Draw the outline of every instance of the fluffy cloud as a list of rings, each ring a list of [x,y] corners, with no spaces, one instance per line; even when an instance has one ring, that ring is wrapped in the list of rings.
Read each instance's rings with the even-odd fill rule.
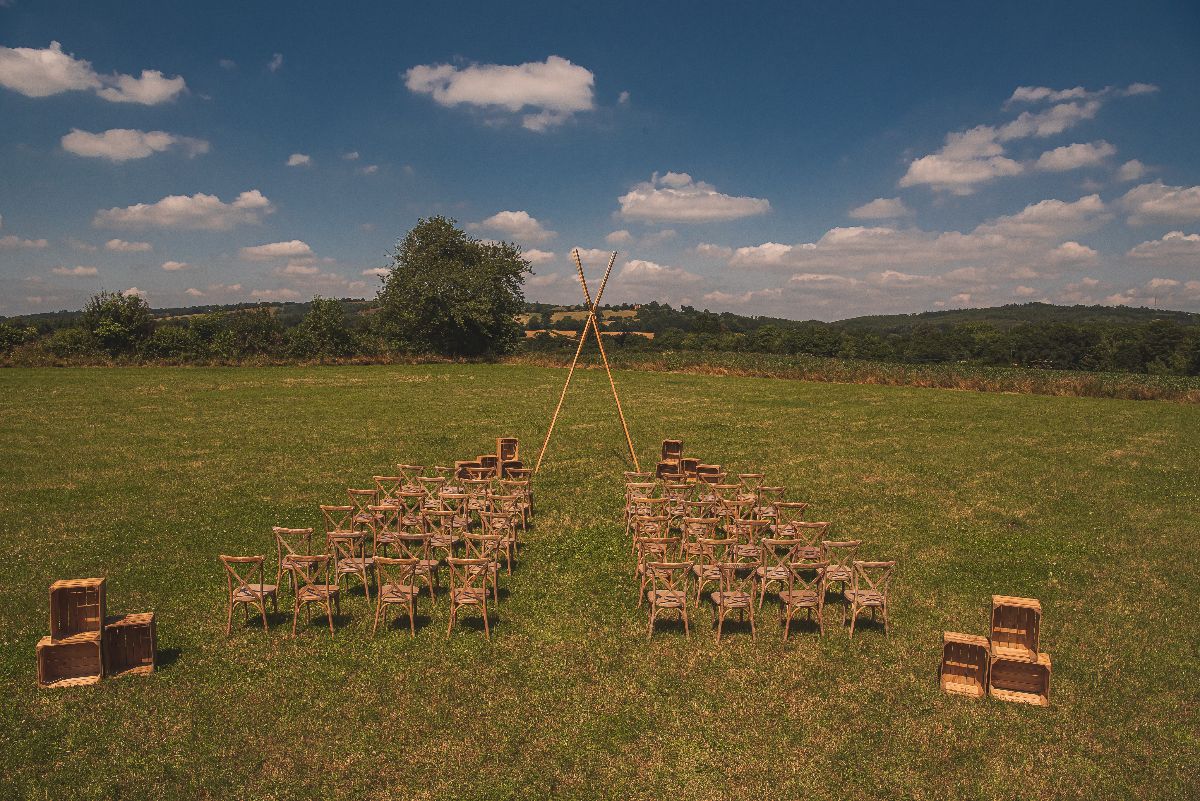
[[[342,154],[342,159],[352,161],[360,159],[360,155],[358,151],[350,151]]]
[[[472,230],[494,231],[519,242],[543,242],[556,236],[556,232],[548,230],[535,218],[526,211],[501,211],[482,221],[468,226]]]
[[[990,126],[979,126],[967,131],[950,133],[946,137],[944,146],[939,152],[913,160],[898,184],[902,187],[923,185],[961,195],[973,192],[975,185],[995,178],[1020,174],[1024,169],[1021,164],[1003,155],[1005,149],[997,140],[997,130]]]
[[[285,301],[291,301],[298,300],[301,296],[299,292],[295,290],[287,288],[277,288],[275,289],[255,289],[250,292],[250,296],[255,299],[262,300]]]
[[[242,247],[239,252],[241,258],[254,261],[267,261],[280,258],[299,258],[310,257],[314,255],[310,245],[300,240],[290,240],[290,241],[270,243],[256,246]]]
[[[275,270],[276,275],[287,277],[306,276],[313,276],[321,274],[320,268],[312,265],[300,262],[289,262],[288,264]]]
[[[127,296],[136,296],[144,299],[148,299],[148,293],[140,288],[134,286],[121,291],[121,294]]]
[[[908,215],[913,212],[898,198],[877,198],[850,211],[849,216],[856,219],[883,219],[896,218]]]
[[[686,173],[668,172],[660,177],[656,172],[649,181],[637,184],[626,194],[618,198],[621,216],[628,219],[650,222],[673,222],[696,223],[726,221],[764,214],[771,210],[769,201],[761,198],[732,196],[719,192],[711,185],[701,181],[695,181]]]
[[[162,263],[161,269],[168,272],[177,272],[189,269],[191,265],[187,263],[178,261],[169,260]]]
[[[1104,140],[1089,143],[1077,143],[1056,148],[1042,153],[1035,164],[1036,169],[1044,171],[1061,172],[1101,164],[1116,153],[1116,148]]]
[[[766,299],[772,299],[780,297],[784,291],[780,288],[766,288],[768,289],[752,290],[740,293],[732,293],[720,290],[711,291],[703,295],[702,299],[709,302],[726,306],[740,306]]]
[[[89,62],[64,52],[58,41],[52,41],[46,49],[0,47],[0,85],[30,97],[44,97],[71,91],[92,91],[102,98],[111,102],[126,102],[147,105],[155,105],[173,100],[186,90],[186,81],[180,76],[169,78],[158,70],[143,70],[140,77],[121,74],[99,75]]]
[[[190,137],[180,136],[161,131],[146,132],[134,129],[110,129],[101,133],[94,133],[74,129],[62,137],[61,143],[64,150],[80,156],[106,159],[116,162],[145,158],[155,153],[174,148],[181,150],[189,157],[207,153],[211,147],[207,141]]]
[[[515,114],[528,110],[522,117],[522,126],[529,130],[543,132],[569,121],[576,113],[594,109],[594,76],[592,72],[561,57],[552,55],[543,62],[532,62],[516,65],[476,64],[461,68],[450,64],[416,65],[405,73],[405,86],[414,93],[430,95],[437,104],[448,107],[466,105],[489,110],[504,110]]]
[[[268,70],[273,73],[278,71],[282,66],[284,62],[284,56],[280,53],[274,53],[267,65]]]
[[[93,266],[78,266],[69,268],[64,266],[52,268],[51,272],[56,275],[71,277],[92,277],[98,275],[98,269]]]
[[[558,258],[556,253],[538,249],[530,249],[523,251],[523,258],[533,264],[539,264],[553,262]]]
[[[617,245],[626,244],[632,241],[633,237],[629,230],[621,229],[612,232],[605,236],[605,241],[611,245]]]
[[[12,234],[0,237],[0,249],[45,249],[48,245],[47,239],[26,239]]]
[[[390,274],[390,269],[381,267],[379,268],[373,268],[362,270],[361,274],[365,276],[384,278]]]
[[[1159,180],[1154,182],[1142,184],[1129,190],[1120,201],[1123,207],[1130,212],[1129,223],[1139,225],[1147,222],[1168,221],[1187,221],[1200,219],[1200,186],[1185,187],[1165,185]]]
[[[1133,159],[1126,162],[1117,170],[1116,177],[1118,181],[1125,182],[1138,180],[1144,176],[1147,170],[1146,166],[1139,160]]]
[[[1129,250],[1127,257],[1136,261],[1195,269],[1200,269],[1200,234],[1186,234],[1181,231],[1171,231],[1158,240],[1151,240],[1140,243]]]
[[[695,283],[702,280],[700,276],[678,267],[662,265],[650,261],[631,259],[624,264],[616,277],[624,283],[647,284],[658,286],[674,285],[681,283]]]
[[[311,158],[309,155],[298,153],[292,153],[287,160],[286,166],[292,167],[299,166],[307,166],[311,165]]]
[[[263,216],[274,212],[273,204],[258,190],[248,190],[229,203],[222,202],[217,196],[200,193],[191,196],[181,195],[168,196],[152,204],[141,203],[122,208],[112,208],[98,211],[93,220],[94,227],[139,228],[156,227],[219,231],[228,230],[240,224],[258,224]]]
[[[371,175],[377,173],[380,166],[372,164],[373,165],[367,165],[357,169],[357,173],[365,175]]]
[[[114,238],[107,241],[104,246],[106,250],[113,252],[125,253],[144,252],[152,251],[153,248],[151,244],[146,242],[132,242]]]

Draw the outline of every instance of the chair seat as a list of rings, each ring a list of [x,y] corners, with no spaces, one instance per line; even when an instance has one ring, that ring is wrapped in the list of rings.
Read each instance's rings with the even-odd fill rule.
[[[434,559],[420,559],[415,569],[418,574],[427,574],[436,571],[440,565],[440,560]]]
[[[406,604],[419,593],[419,589],[415,586],[388,584],[384,586],[383,592],[380,600],[384,603],[402,603]]]
[[[692,570],[693,574],[700,578],[705,580],[718,581],[720,578],[720,570],[716,565],[694,564]]]
[[[316,601],[322,602],[339,594],[339,589],[337,585],[319,584],[310,584],[301,588],[297,595],[297,602]]]
[[[337,560],[337,573],[358,572],[374,568],[374,557],[351,557]]]
[[[686,596],[684,590],[663,589],[665,590],[651,590],[648,595],[651,605],[664,608],[677,608],[685,606],[687,602]]]
[[[851,579],[851,571],[847,569],[828,569],[825,575],[826,582],[849,582]]]
[[[779,593],[779,598],[786,606],[793,607],[805,607],[810,606],[815,607],[820,605],[820,599],[817,592],[809,590],[792,590],[790,591],[784,591]]]
[[[865,590],[847,590],[845,594],[847,600],[861,607],[877,606],[881,607],[885,605],[885,599],[883,595],[877,591]]]
[[[458,605],[480,605],[486,602],[487,594],[487,589],[480,587],[455,588],[451,594],[453,602]]]
[[[434,547],[439,548],[448,548],[462,541],[460,536],[445,534],[434,534],[429,543]]]
[[[490,575],[494,575],[498,573],[499,567],[499,563],[494,561],[485,565],[471,566],[468,570],[469,575],[476,576],[481,575],[485,572]]]
[[[747,608],[752,606],[750,593],[735,591],[730,592],[716,592],[712,593],[712,600],[717,606],[727,608]]]
[[[761,557],[761,547],[754,545],[737,545],[734,549],[735,555],[740,558],[756,560]]]
[[[794,551],[796,558],[803,560],[815,561],[821,558],[821,550],[819,546],[800,546]]]
[[[277,591],[277,585],[261,584],[247,584],[249,585],[236,587],[233,593],[233,601],[257,601],[263,597],[269,597],[275,595]]]
[[[759,566],[755,572],[761,581],[787,581],[789,574],[787,568],[779,566]]]

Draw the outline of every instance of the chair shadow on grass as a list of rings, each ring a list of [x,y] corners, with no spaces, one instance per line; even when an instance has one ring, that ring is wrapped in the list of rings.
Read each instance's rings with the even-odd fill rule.
[[[174,665],[179,659],[181,652],[180,648],[166,648],[158,649],[155,654],[154,664],[155,670],[167,669]]]

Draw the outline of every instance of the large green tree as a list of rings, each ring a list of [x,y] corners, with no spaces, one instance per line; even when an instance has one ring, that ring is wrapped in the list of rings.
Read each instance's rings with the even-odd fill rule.
[[[128,353],[134,350],[151,335],[154,329],[153,317],[146,300],[135,294],[117,293],[103,291],[92,296],[83,310],[81,318],[81,327],[104,350],[113,355]]]
[[[524,310],[523,279],[530,268],[517,245],[505,242],[484,242],[469,236],[452,219],[436,216],[421,220],[394,249],[389,272],[378,294],[379,309],[375,319],[378,333],[392,347],[404,351],[459,356],[497,355],[512,351],[523,335],[517,316]]]

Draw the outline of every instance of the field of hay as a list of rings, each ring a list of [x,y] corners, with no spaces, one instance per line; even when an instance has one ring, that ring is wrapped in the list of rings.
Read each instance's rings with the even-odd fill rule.
[[[514,574],[505,578],[491,642],[469,625],[445,639],[446,603],[421,601],[415,639],[400,627],[369,637],[370,610],[357,588],[344,603],[335,638],[317,622],[290,639],[291,613],[272,616],[270,631],[236,621],[232,638],[224,635],[224,577],[216,555],[265,553],[274,572],[271,525],[319,525],[317,509],[401,462],[446,463],[489,450],[498,435],[518,436],[527,462],[535,456],[566,371],[509,364],[289,368],[12,369],[0,371],[0,528],[8,551],[0,562],[1,673],[8,696],[0,714],[0,782],[6,798],[893,798],[1182,798],[1195,796],[1200,750],[1197,590],[1200,410],[1196,405],[632,371],[615,374],[641,460],[652,463],[661,438],[682,437],[688,453],[741,470],[760,468],[842,536],[864,539],[863,556],[899,560],[890,638],[868,625],[849,638],[833,608],[824,638],[805,628],[783,643],[775,609],[764,609],[758,637],[737,629],[716,646],[706,606],[696,614],[691,638],[666,625],[648,642],[620,514],[625,445],[602,371],[578,371],[536,487],[538,509]],[[55,578],[107,575],[109,612],[157,611],[161,667],[154,673],[68,690],[37,689],[33,646],[47,630],[46,588]],[[1042,648],[1053,656],[1051,706],[1046,709],[945,696],[936,681],[943,629],[986,635],[991,594],[1037,596],[1043,604]]]

